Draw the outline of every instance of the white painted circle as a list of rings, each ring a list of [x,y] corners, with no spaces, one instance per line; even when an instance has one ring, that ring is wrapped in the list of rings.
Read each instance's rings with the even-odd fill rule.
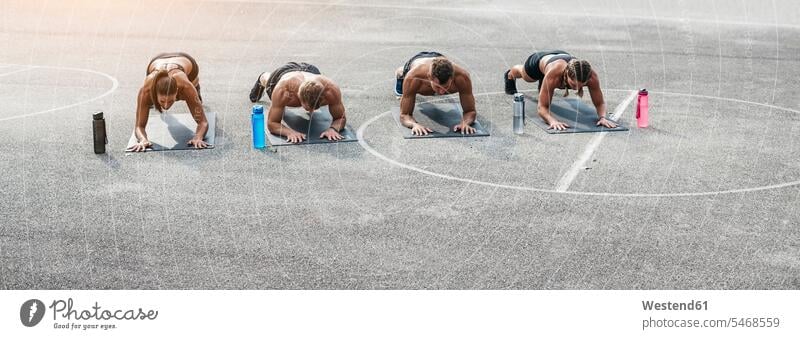
[[[53,112],[70,108],[85,104],[102,98],[107,96],[114,92],[119,86],[118,80],[109,74],[94,70],[89,69],[68,67],[54,66],[20,65],[22,64],[2,64],[5,66],[14,66],[27,67],[20,70],[11,71],[4,74],[5,75],[37,69],[46,69],[63,70],[88,73],[102,76],[108,79],[112,82],[112,87],[105,92],[95,97],[79,102],[59,107],[44,110],[36,112],[18,115],[4,118],[0,118],[0,122],[5,121],[23,118],[30,117]]]
[[[497,188],[546,193],[592,196],[623,197],[688,197],[751,192],[796,186],[800,184],[800,180],[770,185],[738,189],[702,192],[668,193],[622,193],[600,192],[568,191],[559,191],[534,187],[500,184],[489,182],[452,176],[427,170],[394,160],[382,154],[373,148],[365,141],[364,133],[368,126],[380,118],[390,115],[391,111],[386,111],[370,119],[360,126],[357,132],[357,138],[359,143],[364,149],[378,158],[393,165],[420,173],[444,179]],[[761,106],[800,114],[800,111],[768,104],[753,102],[739,99],[684,93],[649,91],[651,93],[717,100]],[[488,92],[475,94],[475,96],[484,96],[505,93],[504,92]],[[631,90],[611,89],[603,89],[607,91],[619,91],[628,92]]]

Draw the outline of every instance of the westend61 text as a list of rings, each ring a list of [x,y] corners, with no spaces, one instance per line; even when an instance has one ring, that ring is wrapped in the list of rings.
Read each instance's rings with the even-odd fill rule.
[[[73,301],[70,297],[67,301],[61,300],[54,300],[49,308],[53,309],[53,320],[57,320],[57,314],[61,313],[61,317],[71,320],[155,320],[158,315],[158,311],[151,310],[145,311],[141,308],[136,311],[132,309],[128,310],[102,310],[96,301],[92,307],[92,310],[73,310]]]
[[[643,301],[642,302],[643,309],[646,311],[678,311],[689,310],[708,311],[708,306],[707,301],[700,301],[692,300],[688,302],[665,302]]]

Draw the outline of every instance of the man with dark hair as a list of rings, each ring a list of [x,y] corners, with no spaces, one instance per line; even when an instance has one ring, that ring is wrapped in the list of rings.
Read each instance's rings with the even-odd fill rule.
[[[476,118],[475,102],[469,73],[461,67],[454,64],[443,55],[437,52],[420,52],[410,59],[404,66],[397,69],[395,73],[396,79],[395,94],[401,98],[400,107],[400,121],[403,126],[411,129],[413,135],[427,135],[433,131],[429,128],[421,125],[412,117],[417,93],[425,96],[459,93],[463,114],[461,123],[453,127],[453,131],[459,131],[463,134],[475,134],[475,128],[471,127]]]

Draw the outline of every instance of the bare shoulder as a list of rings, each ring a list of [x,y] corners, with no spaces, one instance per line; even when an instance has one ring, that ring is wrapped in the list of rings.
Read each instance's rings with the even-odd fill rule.
[[[418,67],[410,70],[405,76],[403,85],[404,91],[404,95],[406,92],[411,93],[417,93],[420,89],[422,87],[423,81],[417,81],[418,79],[422,79],[427,80],[427,74],[428,70],[422,70]]]
[[[323,84],[325,88],[325,96],[328,102],[336,102],[341,100],[341,90],[337,83],[333,81],[333,80],[329,78],[324,76],[320,76],[320,80]]]
[[[287,95],[290,94],[287,90],[287,86],[285,83],[281,84],[280,81],[275,87],[272,92],[271,101],[272,105],[284,106],[288,100]]]
[[[544,73],[544,77],[543,82],[546,83],[555,83],[560,84],[562,79],[562,75],[567,67],[567,63],[562,60],[554,62],[547,66]]]
[[[194,88],[194,84],[189,80],[187,75],[182,72],[176,73],[173,77],[176,81],[178,85],[178,88],[182,91],[193,90]]]
[[[600,82],[599,75],[593,68],[591,71],[591,75],[587,84],[588,85],[590,86],[595,85],[599,85]]]
[[[454,64],[454,80],[459,87],[464,86],[471,85],[471,76],[469,72],[464,68]]]
[[[453,63],[454,74],[457,76],[464,76],[468,78],[470,77],[470,75],[469,71],[457,64]]]
[[[562,60],[558,60],[553,62],[546,66],[544,74],[546,78],[549,74],[551,77],[554,73],[559,75],[564,72],[564,71],[567,67],[567,62]]]
[[[151,91],[151,83],[149,80],[149,76],[148,76],[140,89],[138,93],[138,97],[139,101],[143,101],[149,104]]]
[[[316,79],[322,83],[326,88],[339,89],[339,87],[337,83],[332,79],[326,76],[322,75],[316,75]]]
[[[152,82],[152,81],[156,76],[157,72],[152,72],[145,76],[142,88],[149,88],[149,87]]]
[[[542,80],[541,79],[541,84],[542,92],[546,92],[552,94],[556,88],[561,88],[563,80],[562,76],[563,72],[563,67],[561,70],[557,69],[552,69],[546,73]]]
[[[188,76],[185,72],[179,71],[181,72],[174,72],[172,76],[176,81],[182,84],[189,83],[191,84],[191,82],[188,77]]]

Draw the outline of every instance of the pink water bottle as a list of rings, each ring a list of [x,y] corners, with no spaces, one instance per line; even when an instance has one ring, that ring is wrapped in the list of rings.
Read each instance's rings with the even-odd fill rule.
[[[644,128],[648,127],[648,91],[645,89],[641,89],[638,95],[638,99],[636,113],[637,124],[639,128]]]

